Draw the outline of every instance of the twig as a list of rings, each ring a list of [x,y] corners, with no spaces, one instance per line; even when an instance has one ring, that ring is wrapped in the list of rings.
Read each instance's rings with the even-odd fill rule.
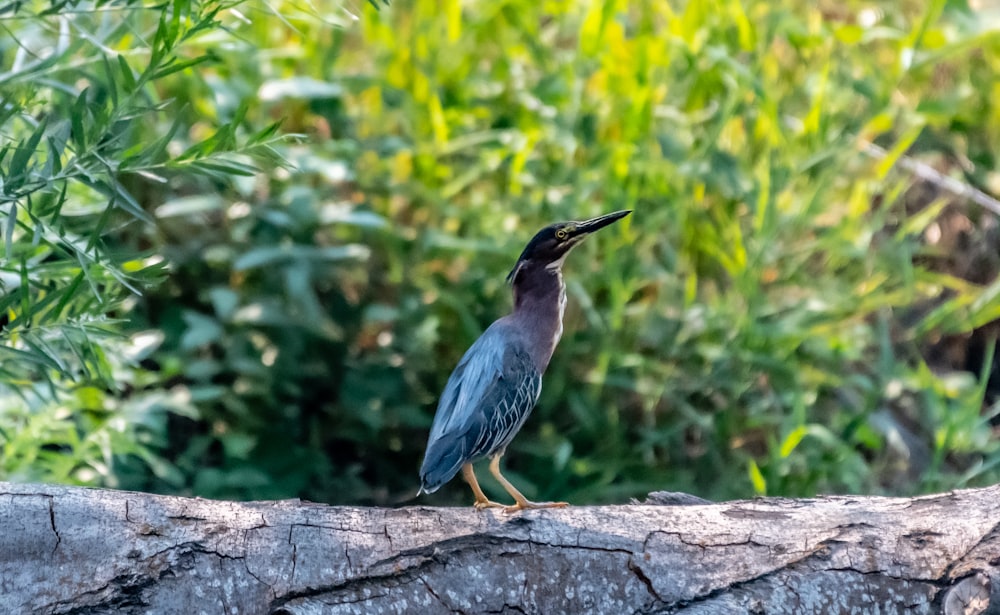
[[[973,186],[943,174],[926,164],[906,156],[899,156],[898,165],[922,180],[933,184],[957,196],[968,199],[987,209],[1000,217],[1000,201]],[[866,143],[863,150],[873,158],[882,159],[888,157],[885,149],[872,143]]]

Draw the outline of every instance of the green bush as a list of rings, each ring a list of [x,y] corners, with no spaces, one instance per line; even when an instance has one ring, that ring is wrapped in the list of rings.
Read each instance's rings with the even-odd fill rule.
[[[171,182],[189,190],[209,190],[234,175],[253,176],[250,156],[272,162],[279,159],[271,148],[274,126],[237,140],[241,109],[229,122],[217,121],[214,133],[199,137],[181,103],[159,96],[160,85],[211,60],[209,55],[186,56],[193,40],[219,32],[222,6],[178,1],[163,13],[132,4],[108,6],[11,4],[1,9],[9,35],[0,39],[0,55],[4,60],[0,77],[0,212],[4,242],[0,279],[0,443],[3,453],[0,475],[5,478],[117,485],[122,459],[145,459],[146,467],[165,468],[157,452],[166,445],[168,409],[189,414],[196,409],[187,402],[155,387],[157,375],[139,367],[161,336],[155,333],[125,337],[133,308],[145,288],[161,284],[170,269],[158,242],[122,243],[137,228],[152,229],[154,206]]]
[[[416,472],[439,391],[464,349],[511,304],[503,278],[530,234],[548,222],[628,208],[634,216],[589,241],[568,259],[566,332],[547,374],[539,406],[504,460],[511,477],[532,498],[608,503],[662,488],[714,497],[829,492],[907,493],[997,481],[998,450],[983,403],[991,354],[982,374],[936,373],[919,352],[936,335],[969,331],[997,317],[996,293],[929,268],[935,253],[925,234],[943,208],[968,206],[947,194],[921,200],[900,160],[969,159],[963,182],[990,186],[997,122],[987,84],[1000,65],[996,35],[962,3],[825,9],[801,2],[473,2],[415,0],[381,9],[319,4],[310,13],[291,3],[173,6],[159,28],[181,7],[210,19],[184,18],[176,70],[140,87],[150,109],[132,119],[105,158],[121,163],[160,142],[148,168],[111,167],[107,173],[155,224],[127,224],[99,198],[80,228],[100,238],[106,262],[120,265],[143,294],[127,298],[112,275],[99,290],[119,303],[82,304],[89,312],[119,319],[103,327],[153,342],[131,360],[108,339],[91,345],[114,363],[102,411],[125,418],[121,441],[102,448],[100,481],[143,489],[237,498],[298,496],[330,502],[401,503],[416,493]],[[81,403],[52,393],[48,423],[88,433]],[[18,433],[28,460],[35,437],[0,417],[6,448]],[[468,491],[458,480],[428,501],[463,504]],[[11,327],[2,339],[8,352],[39,352]],[[14,318],[49,295],[40,293],[3,304]],[[127,58],[135,41],[124,27],[106,46]],[[17,256],[3,271],[20,279],[36,262]],[[50,287],[78,299],[73,273],[52,281]],[[95,50],[96,77],[120,66]],[[14,232],[27,255],[31,225]],[[297,141],[276,142],[273,121]],[[95,466],[98,453],[81,451],[81,466]],[[246,153],[269,161],[252,174]],[[42,381],[36,370],[8,389]],[[53,117],[75,117],[70,99]],[[151,110],[170,100],[170,114]],[[67,377],[57,363],[45,372]]]

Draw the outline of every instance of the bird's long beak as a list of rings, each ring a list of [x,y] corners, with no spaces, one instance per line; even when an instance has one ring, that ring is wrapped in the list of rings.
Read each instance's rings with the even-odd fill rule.
[[[575,229],[575,235],[585,236],[597,231],[629,215],[632,210],[621,210],[584,221],[578,223]]]

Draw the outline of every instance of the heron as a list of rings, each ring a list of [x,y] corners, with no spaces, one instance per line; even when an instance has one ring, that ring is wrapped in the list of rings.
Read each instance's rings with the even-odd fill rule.
[[[502,475],[499,463],[513,438],[522,427],[536,404],[541,391],[543,375],[562,334],[566,297],[562,267],[569,252],[591,234],[629,215],[632,210],[623,210],[582,221],[570,221],[551,224],[537,232],[524,248],[507,278],[513,293],[513,312],[494,321],[465,353],[450,376],[438,403],[420,472],[421,486],[419,493],[433,493],[460,472],[473,491],[475,509],[502,508],[507,513],[528,509],[566,507],[566,502],[531,502]],[[490,500],[480,488],[472,464],[486,458],[490,460],[489,471],[516,503],[507,506]]]

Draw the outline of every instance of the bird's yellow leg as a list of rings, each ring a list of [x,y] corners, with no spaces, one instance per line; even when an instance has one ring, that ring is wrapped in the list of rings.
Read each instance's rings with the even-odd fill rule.
[[[501,474],[499,465],[503,452],[491,458],[489,467],[490,471],[497,480],[504,488],[515,500],[515,504],[512,506],[505,507],[503,512],[508,514],[525,509],[554,508],[561,508],[569,505],[565,502],[546,502],[538,503],[529,501]]]
[[[469,484],[475,496],[475,500],[474,505],[477,510],[481,510],[487,508],[504,507],[504,505],[489,500],[481,489],[474,473],[473,467],[471,463],[467,463],[462,466],[462,472],[464,480]]]

